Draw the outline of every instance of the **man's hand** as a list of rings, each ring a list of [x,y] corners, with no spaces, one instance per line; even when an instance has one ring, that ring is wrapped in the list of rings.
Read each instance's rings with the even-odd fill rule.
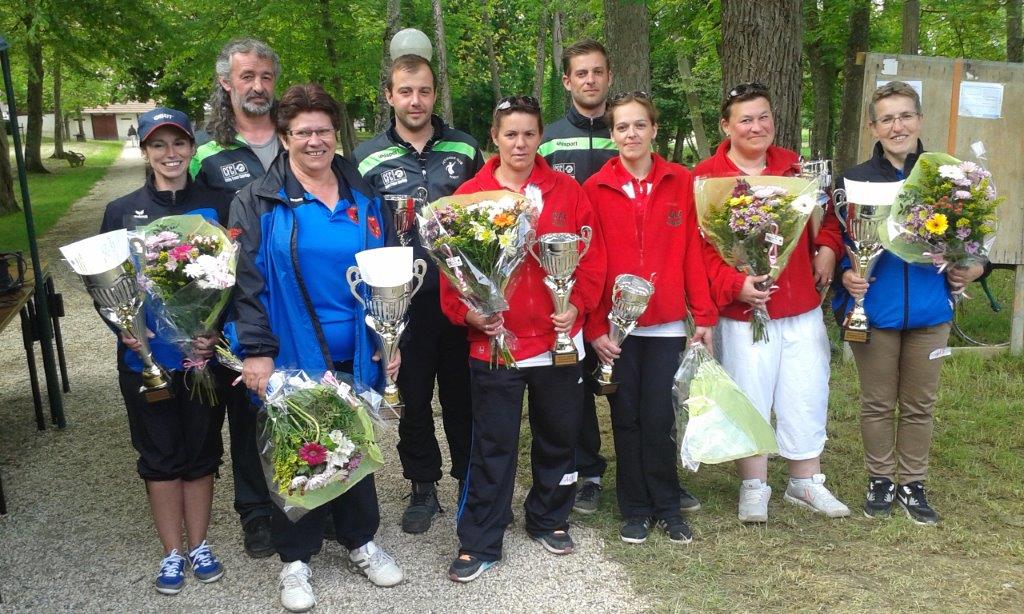
[[[267,385],[270,377],[274,370],[274,362],[273,358],[267,357],[249,357],[244,359],[242,373],[241,377],[248,389],[257,394],[261,398],[265,398]]]
[[[621,355],[621,348],[610,340],[609,335],[605,334],[591,341],[591,344],[598,358],[603,364],[610,365]]]
[[[579,312],[576,306],[570,303],[568,308],[565,312],[558,314],[552,314],[551,317],[556,333],[570,333]]]

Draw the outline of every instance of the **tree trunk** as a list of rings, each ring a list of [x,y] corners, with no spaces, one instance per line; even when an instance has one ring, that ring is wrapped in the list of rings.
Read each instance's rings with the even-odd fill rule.
[[[48,172],[42,162],[41,151],[43,108],[43,47],[38,35],[34,30],[34,16],[28,15],[22,19],[26,27],[26,54],[28,61],[27,100],[27,125],[25,139],[25,149],[24,154],[27,172],[44,173]],[[16,118],[11,118],[17,126]]]
[[[83,141],[85,140],[83,118],[82,109],[80,106],[77,110],[77,118],[78,132],[77,134],[82,136]]]
[[[903,5],[902,25],[901,48],[901,53],[908,55],[918,55],[920,46],[919,39],[921,9],[920,11],[920,0],[904,0]]]
[[[1022,0],[1006,0],[1007,58],[1007,62],[1024,62],[1024,36],[1022,32]]]
[[[347,107],[339,60],[333,34],[326,37],[326,56],[331,85],[334,90],[334,96],[339,106],[341,143],[344,157],[350,160],[354,160],[355,132]],[[331,16],[330,0],[319,0],[321,23],[324,32],[329,33],[336,32]]]
[[[489,63],[492,90],[495,104],[502,98],[499,74],[499,68],[496,59],[494,48],[494,33],[490,15],[489,0],[481,0],[482,16],[484,27],[485,44]]]
[[[678,69],[680,74],[688,108],[698,156],[699,160],[710,156],[709,145],[705,130],[699,99],[693,83],[689,59],[684,53],[680,52],[677,58]],[[673,154],[674,160],[678,154]],[[680,149],[678,143],[676,149]]]
[[[685,143],[687,136],[685,129],[684,123],[680,122],[676,128],[674,141],[672,151],[671,160],[676,163],[682,163],[682,153],[685,148]]]
[[[53,106],[54,128],[54,151],[50,158],[62,159],[64,156],[64,142],[63,113],[61,103],[61,60],[58,52],[55,50],[53,56],[54,60],[53,65]]]
[[[14,178],[10,160],[9,147],[5,128],[0,120],[0,215],[18,211],[19,207],[14,192]],[[16,121],[12,121],[12,126],[16,126]]]
[[[570,95],[562,86],[561,77],[563,74],[562,62],[563,46],[563,15],[562,11],[556,10],[553,15],[552,32],[552,62],[554,69],[552,81],[556,84],[558,92],[561,92],[562,106],[563,112],[571,103]],[[552,104],[559,98],[556,96],[552,96]]]
[[[753,81],[767,84],[773,103],[773,108],[776,118],[776,144],[798,152],[801,144],[800,113],[802,78],[801,53],[802,27],[802,12],[799,0],[777,0],[773,2],[750,2],[746,0],[722,0],[722,34],[724,43],[722,56],[723,94],[736,84]]]
[[[391,62],[396,58],[390,58],[390,44],[391,40],[397,32],[400,22],[400,10],[401,4],[400,0],[387,0],[387,16],[383,39],[383,45],[380,68],[379,85],[377,96],[374,124],[375,133],[382,132],[390,128],[391,108],[387,101],[384,91],[385,85],[389,76]]]
[[[832,114],[832,99],[838,70],[829,63],[825,55],[825,46],[818,29],[820,15],[816,3],[811,3],[807,11],[808,31],[813,33],[806,42],[806,52],[810,70],[813,95],[813,114],[810,138],[810,154],[812,159],[831,158],[830,150],[833,119]],[[831,7],[825,5],[826,10]]]
[[[857,150],[860,132],[860,121],[862,114],[861,104],[864,73],[864,65],[857,62],[857,54],[866,52],[870,30],[870,15],[872,0],[855,0],[851,16],[843,73],[843,88],[841,106],[842,112],[839,127],[836,147],[835,166],[837,175],[857,163]]]
[[[546,59],[546,30],[549,17],[546,0],[541,3],[541,13],[538,22],[538,26],[534,72],[534,78],[532,94],[534,98],[541,100],[544,82]]]
[[[432,0],[433,11],[435,26],[435,52],[437,59],[438,80],[442,104],[442,116],[445,122],[451,125],[453,121],[452,103],[448,77],[447,57],[443,15],[441,0]]]
[[[619,91],[651,91],[649,19],[647,3],[634,0],[603,0],[605,18],[604,36],[614,77],[615,89]]]

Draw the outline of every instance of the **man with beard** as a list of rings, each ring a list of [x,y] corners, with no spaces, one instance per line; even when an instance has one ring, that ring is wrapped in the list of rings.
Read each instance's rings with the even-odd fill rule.
[[[281,149],[273,119],[275,81],[281,73],[278,55],[266,43],[250,38],[230,40],[221,50],[215,64],[215,77],[209,104],[211,112],[205,133],[196,135],[200,143],[189,170],[195,182],[216,190],[235,192],[264,174]],[[218,366],[218,394],[226,403],[229,424],[233,479],[235,491],[234,506],[243,526],[245,551],[254,559],[273,555],[270,530],[273,505],[268,491],[256,445],[256,414],[244,386],[230,386],[238,374]],[[229,323],[224,329],[230,333],[234,323]]]
[[[409,328],[402,338],[402,363],[397,382],[406,407],[399,423],[398,450],[405,478],[411,481],[410,502],[402,517],[402,530],[413,535],[429,530],[434,516],[441,510],[434,485],[442,478],[442,460],[433,420],[432,399],[436,377],[443,423],[451,458],[451,474],[462,484],[467,472],[472,423],[468,365],[468,346],[466,328],[453,325],[440,311],[438,271],[414,235],[405,237],[429,267],[420,291],[413,297],[409,312]],[[450,127],[432,113],[436,97],[435,77],[428,61],[417,55],[404,55],[394,59],[384,92],[395,116],[389,129],[355,148],[360,173],[383,195],[424,195],[429,202],[452,194],[463,182],[474,176],[484,162],[476,142],[470,135]]]

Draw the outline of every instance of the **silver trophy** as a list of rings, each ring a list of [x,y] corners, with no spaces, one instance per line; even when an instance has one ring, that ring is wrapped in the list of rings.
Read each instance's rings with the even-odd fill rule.
[[[411,244],[416,225],[417,214],[426,204],[427,190],[421,186],[416,189],[412,195],[400,194],[387,194],[382,197],[388,203],[388,207],[392,214],[397,235],[402,246],[407,246]]]
[[[870,279],[873,269],[884,249],[880,237],[881,231],[889,216],[892,205],[865,205],[847,201],[844,193],[838,189],[835,194],[837,217],[850,240],[846,247],[851,263],[852,270],[858,275],[866,280]],[[854,306],[847,315],[843,324],[842,339],[847,342],[868,343],[870,339],[869,321],[864,306],[864,295],[854,296]]]
[[[382,399],[392,408],[397,417],[401,417],[403,405],[396,383],[386,372],[386,366],[391,363],[398,350],[400,338],[406,327],[406,314],[412,298],[420,288],[426,269],[426,262],[417,258],[413,263],[413,277],[403,284],[394,286],[375,286],[364,280],[358,266],[351,266],[347,271],[347,278],[352,295],[363,305],[367,312],[365,319],[366,325],[373,330],[378,340],[381,352],[381,364],[385,366],[386,383]],[[369,301],[365,301],[358,287],[361,282],[369,288]]]
[[[556,315],[565,312],[569,309],[571,292],[575,283],[573,275],[580,261],[588,251],[592,237],[592,230],[588,225],[580,228],[580,235],[569,233],[548,233],[530,241],[528,245],[528,251],[538,262],[547,274],[543,280],[552,298]],[[568,333],[562,332],[556,334],[555,346],[552,351],[552,361],[555,366],[563,366],[577,364],[579,359],[577,349]],[[582,251],[578,248],[581,240],[584,244]],[[537,246],[539,254],[533,249]]]
[[[638,276],[630,274],[620,274],[615,278],[611,295],[612,307],[608,315],[609,325],[609,339],[619,347],[635,327],[646,308],[655,289],[652,283]],[[613,364],[601,364],[593,374],[597,388],[596,395],[607,395],[616,392],[619,383],[613,381]]]

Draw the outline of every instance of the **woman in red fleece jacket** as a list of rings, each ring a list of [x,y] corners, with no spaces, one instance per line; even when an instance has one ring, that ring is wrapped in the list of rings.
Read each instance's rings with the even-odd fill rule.
[[[674,412],[671,396],[672,381],[687,335],[686,317],[688,304],[697,325],[691,340],[710,343],[709,327],[716,323],[717,313],[711,298],[702,259],[689,170],[652,153],[651,144],[657,133],[657,111],[646,93],[636,92],[617,95],[609,101],[605,117],[620,153],[584,184],[584,190],[595,208],[606,247],[607,273],[599,308],[588,316],[584,332],[603,364],[615,360],[615,374],[620,386],[609,398],[616,454],[616,488],[620,512],[624,519],[619,538],[628,543],[645,542],[652,519],[676,542],[688,543],[693,536],[680,512],[680,488],[676,466],[676,447],[672,440]],[[656,290],[633,332],[619,347],[608,338],[612,288],[616,277],[624,272],[653,280]]]
[[[767,421],[775,411],[777,440],[781,456],[787,459],[790,477],[784,497],[786,501],[831,517],[848,516],[850,511],[825,487],[819,459],[825,444],[830,352],[817,289],[830,283],[842,242],[836,217],[827,212],[816,235],[809,223],[772,292],[758,290],[755,284],[766,278],[749,276],[726,264],[711,245],[704,242],[704,258],[713,296],[720,309],[720,354],[722,365],[738,383]],[[713,156],[695,166],[694,176],[793,175],[800,171],[798,154],[773,145],[775,130],[769,94],[763,85],[748,82],[731,89],[722,106],[720,125],[727,137]],[[767,484],[767,456],[756,456],[736,461],[743,483],[740,490],[738,518],[745,522],[766,522],[771,488]],[[771,320],[768,325],[769,342],[754,343],[749,320],[752,306],[766,305]]]
[[[529,390],[529,419],[533,440],[531,454],[533,484],[525,500],[525,530],[553,554],[569,554],[575,547],[567,531],[576,480],[574,450],[580,427],[583,394],[580,365],[553,366],[550,355],[557,331],[569,333],[582,352],[582,316],[596,308],[605,274],[603,246],[588,199],[573,178],[553,170],[537,153],[542,133],[541,111],[536,99],[524,95],[502,99],[494,110],[491,136],[500,153],[489,160],[477,175],[461,186],[455,194],[504,189],[520,192],[532,184],[540,188],[544,204],[535,228],[538,236],[554,232],[580,234],[584,225],[595,230],[591,247],[578,266],[568,311],[554,314],[553,302],[543,282],[545,273],[532,257],[521,263],[507,312],[489,319],[466,307],[445,277],[441,279],[441,308],[453,323],[469,326],[471,385],[473,421],[471,458],[456,522],[461,550],[449,569],[449,578],[461,582],[470,582],[501,559],[503,532],[512,519],[511,505],[514,488],[523,397]],[[489,367],[490,340],[503,325],[518,340],[512,352],[519,368]]]

